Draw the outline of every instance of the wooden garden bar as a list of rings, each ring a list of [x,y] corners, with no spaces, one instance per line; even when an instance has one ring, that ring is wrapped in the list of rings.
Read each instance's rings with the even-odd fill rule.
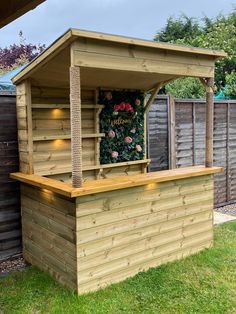
[[[20,172],[12,174],[12,178],[21,181],[21,197],[24,256],[26,260],[53,275],[58,281],[80,293],[96,290],[111,283],[117,282],[144,270],[197,252],[212,245],[213,174],[224,170],[213,166],[212,138],[213,124],[213,90],[214,66],[216,59],[226,56],[224,52],[167,44],[92,32],[70,29],[14,78],[17,89],[17,109],[20,164]],[[207,89],[206,165],[151,173],[147,173],[147,166],[151,162],[147,157],[145,146],[145,117],[159,89],[171,80],[186,76],[199,77]],[[151,96],[146,100],[147,92]]]

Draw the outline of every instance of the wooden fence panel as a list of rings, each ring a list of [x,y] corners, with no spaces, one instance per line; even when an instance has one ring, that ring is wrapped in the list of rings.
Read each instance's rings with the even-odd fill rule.
[[[148,119],[149,141],[149,156],[152,160],[148,171],[154,171],[177,167],[184,167],[203,164],[205,163],[205,102],[197,100],[189,100],[175,99],[171,101],[164,97],[159,96],[151,108],[151,112]],[[236,101],[216,101],[214,104],[214,165],[224,167],[226,171],[215,175],[215,205],[218,206],[236,201]],[[165,119],[161,120],[162,116],[161,105],[165,103]],[[164,156],[165,152],[169,157],[169,161],[161,164],[160,160],[168,160]],[[175,107],[170,109],[170,103]],[[161,121],[162,125],[157,126]],[[171,111],[173,116],[171,118]],[[166,123],[166,126],[162,124]]]
[[[148,154],[152,161],[149,167],[149,171],[155,171],[168,169],[169,166],[168,143],[168,97],[164,96],[158,96],[152,105],[148,114],[147,132],[148,140],[147,138],[148,146]]]
[[[9,177],[9,173],[18,171],[18,151],[17,136],[16,113],[15,96],[5,93],[1,93],[0,96],[0,261],[8,258],[21,252],[21,234],[20,211],[20,201],[19,184],[11,179]]]

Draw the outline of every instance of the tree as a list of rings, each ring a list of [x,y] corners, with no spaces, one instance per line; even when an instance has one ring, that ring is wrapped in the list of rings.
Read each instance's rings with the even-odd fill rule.
[[[174,43],[179,40],[183,40],[184,39],[185,44],[191,44],[192,41],[196,36],[201,35],[202,31],[201,27],[199,25],[198,21],[194,18],[187,17],[186,15],[182,15],[177,19],[172,18],[174,17],[169,17],[166,25],[161,31],[157,33],[154,39],[156,41],[165,42],[169,42]]]
[[[236,75],[235,71],[231,72],[230,74],[226,74],[226,84],[225,93],[227,97],[228,95],[228,97],[236,99]]]
[[[165,89],[165,93],[169,93],[174,96],[178,98],[201,98],[205,95],[205,90],[202,84],[199,79],[189,77],[191,78],[183,78],[177,79],[173,81],[168,84],[167,85]]]
[[[226,76],[236,70],[236,9],[234,8],[228,16],[219,15],[214,20],[207,17],[202,18],[202,24],[192,18],[185,18],[182,16],[175,20],[173,18],[168,19],[166,27],[159,32],[157,34],[154,40],[159,40],[198,47],[207,48],[226,51],[228,54],[227,58],[216,60],[215,78],[216,92],[222,89],[227,85],[230,89],[231,80],[226,81]],[[171,86],[172,93],[178,97],[180,90],[186,91],[186,96],[183,92],[183,97],[190,97],[189,96],[189,92],[185,87],[181,87],[179,82],[173,82]],[[196,94],[196,81],[189,79],[181,80],[183,85],[189,85],[190,90],[194,91],[191,98],[194,98]],[[171,88],[167,85],[166,89],[167,91]],[[190,24],[189,20],[194,21]],[[180,31],[178,35],[175,34]]]
[[[45,45],[27,43],[25,37],[24,39],[23,34],[21,30],[19,34],[20,39],[20,43],[18,44],[14,44],[4,48],[0,48],[0,68],[1,72],[5,72],[15,68],[21,65],[25,64],[29,62],[33,59],[45,49]]]

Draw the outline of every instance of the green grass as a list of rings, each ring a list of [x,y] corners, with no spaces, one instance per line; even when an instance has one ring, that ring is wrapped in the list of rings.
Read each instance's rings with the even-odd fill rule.
[[[33,267],[23,271],[19,271],[0,279],[0,308],[4,314],[25,313],[53,313],[57,314],[110,313],[114,314],[121,313],[169,313],[174,314],[181,313],[205,313],[222,314],[227,313],[231,314],[236,313],[236,221],[215,227],[215,246],[197,255],[150,270],[145,273],[141,273],[130,279],[97,292],[78,297],[71,291],[62,287],[46,274]]]

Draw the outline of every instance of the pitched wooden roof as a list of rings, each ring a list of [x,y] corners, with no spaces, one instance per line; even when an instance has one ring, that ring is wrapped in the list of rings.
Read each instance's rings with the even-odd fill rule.
[[[202,61],[206,60],[211,62],[211,68],[214,64],[215,59],[228,55],[224,52],[207,49],[184,46],[175,44],[163,43],[152,41],[108,34],[75,29],[70,29],[60,37],[39,56],[34,60],[17,75],[13,78],[13,82],[16,83],[30,76],[43,66],[44,66],[44,71],[47,71],[50,60],[54,60],[60,53],[65,55],[63,60],[70,58],[68,47],[73,41],[81,41],[92,42],[96,45],[102,44],[102,46],[117,47],[117,46],[127,47],[124,49],[129,49],[131,54],[134,52],[130,51],[134,48],[143,49],[152,53],[152,57],[159,53],[165,58],[165,56],[171,54],[171,55],[176,54],[178,59],[180,55],[182,59],[180,63],[181,67],[181,62],[188,63],[188,58],[191,57],[195,58],[195,68],[199,65],[199,69],[202,65]],[[95,78],[94,74],[90,71],[97,66],[91,63],[88,65],[87,61],[80,65],[88,69],[85,75]],[[86,51],[86,47],[84,51],[93,59],[94,51]],[[147,69],[146,79],[149,73],[150,79],[151,79],[152,70]],[[172,73],[175,78],[180,73]],[[134,69],[138,74],[139,70],[138,67]],[[71,60],[66,60],[69,65]],[[108,70],[104,68],[99,71]],[[96,54],[101,57],[101,53]],[[189,64],[189,68],[191,68],[192,64]],[[212,69],[209,68],[212,74]],[[68,52],[65,52],[67,48]],[[169,77],[165,78],[169,80]],[[157,73],[156,69],[154,72]],[[114,68],[113,70],[118,70]],[[60,61],[59,66],[60,68]]]
[[[46,0],[1,0],[0,21],[0,28],[4,27],[6,25],[24,14],[29,11],[33,9]]]

